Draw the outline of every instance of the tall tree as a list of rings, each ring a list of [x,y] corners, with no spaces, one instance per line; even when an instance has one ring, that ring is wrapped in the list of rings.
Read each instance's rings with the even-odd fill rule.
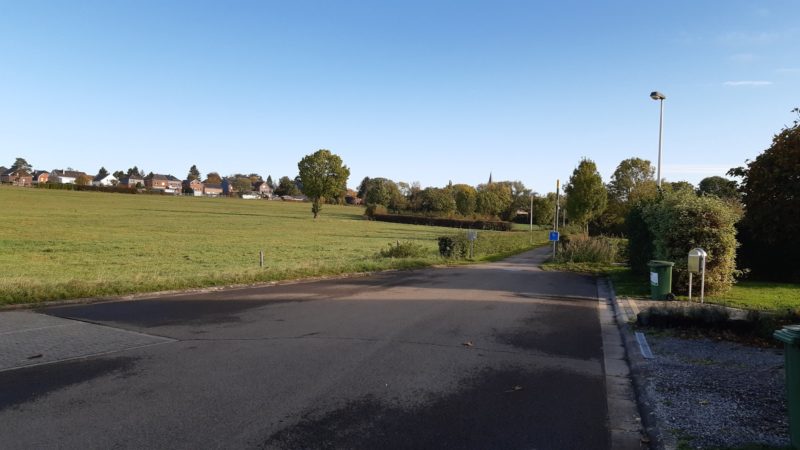
[[[713,176],[702,179],[698,186],[698,194],[703,195],[711,195],[719,197],[721,199],[739,199],[740,195],[737,182],[720,176]]]
[[[357,190],[357,196],[363,200],[365,200],[367,195],[367,192],[369,188],[370,181],[370,177],[364,177],[359,185],[358,189]]]
[[[83,186],[87,186],[91,184],[92,180],[92,178],[85,174],[82,174],[76,178],[75,183],[77,185]]]
[[[272,178],[271,175],[268,175],[266,182],[269,187],[274,190],[275,188],[275,186]]]
[[[321,149],[314,153],[306,156],[298,163],[299,175],[303,185],[303,192],[312,202],[312,213],[316,219],[322,207],[322,203],[326,197],[334,197],[341,194],[342,187],[346,185],[350,172],[349,168],[345,166],[339,156],[330,152],[329,150]]]
[[[463,216],[470,216],[475,213],[477,204],[477,192],[474,187],[464,184],[457,184],[452,187],[452,194],[453,194],[456,206],[456,210]]]
[[[98,172],[97,177],[101,179],[104,178],[109,175],[109,172],[104,168],[106,167],[101,167]]]
[[[250,179],[251,183],[254,183],[263,181],[262,177],[259,175],[255,173],[252,173],[247,176]]]
[[[216,172],[211,172],[206,175],[206,179],[205,183],[214,184],[218,184],[222,183],[222,179],[220,175]]]
[[[287,176],[284,176],[279,179],[278,185],[274,189],[275,195],[282,196],[288,195],[291,196],[299,195],[300,192],[293,180]]]
[[[609,200],[625,203],[629,201],[635,190],[645,184],[654,180],[653,176],[655,171],[650,161],[634,157],[622,161],[615,170],[608,185],[608,190]]]
[[[121,179],[125,177],[126,176],[125,172],[121,170],[118,170],[113,173],[113,174],[117,179]]]
[[[731,169],[727,175],[742,177],[741,189],[745,208],[745,215],[741,225],[742,243],[741,253],[745,258],[746,267],[752,268],[754,276],[796,282],[800,282],[800,181],[800,112],[796,107],[793,112],[799,115],[792,126],[786,127],[773,137],[771,146],[744,167]]]
[[[252,182],[250,178],[242,175],[228,177],[228,181],[234,189],[240,193],[247,192],[252,190]]]
[[[131,177],[131,176],[135,177],[144,178],[144,174],[143,170],[141,170],[136,166],[132,166],[134,167],[129,168],[127,172],[127,176]]]
[[[582,225],[588,234],[588,222],[598,216],[605,210],[607,203],[607,192],[595,163],[588,159],[583,159],[573,173],[565,189],[567,196],[566,209],[571,221]]]
[[[17,157],[14,163],[10,169],[13,170],[17,170],[22,171],[28,173],[32,172],[32,166],[23,158]]]
[[[186,179],[190,181],[199,180],[201,176],[201,174],[196,165],[192,165],[190,168]]]

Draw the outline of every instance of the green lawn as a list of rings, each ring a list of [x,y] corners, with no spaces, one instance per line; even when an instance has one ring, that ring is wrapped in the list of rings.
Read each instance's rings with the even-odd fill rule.
[[[313,221],[310,204],[273,201],[95,193],[0,187],[0,204],[5,215],[0,227],[0,304],[24,303],[58,299],[101,296],[140,292],[258,282],[396,268],[419,267],[442,262],[438,255],[436,237],[457,232],[449,228],[416,226],[363,220],[363,208],[325,205],[319,219]],[[416,242],[431,250],[427,257],[406,260],[377,257],[380,249],[398,240]],[[528,233],[504,233],[519,244],[517,249],[529,248]],[[259,268],[258,250],[266,252],[265,268]],[[533,241],[539,244],[546,239],[546,233],[540,232]]]
[[[705,297],[705,301],[709,303],[754,310],[780,312],[800,310],[800,284],[774,283],[744,280],[737,283],[726,293]],[[642,275],[633,273],[626,266],[588,263],[547,263],[542,267],[546,270],[562,270],[578,272],[610,277],[614,285],[617,296],[649,298],[650,292],[649,279],[647,274]],[[699,301],[699,292],[694,292],[693,301]],[[688,300],[687,296],[678,296],[677,300]]]

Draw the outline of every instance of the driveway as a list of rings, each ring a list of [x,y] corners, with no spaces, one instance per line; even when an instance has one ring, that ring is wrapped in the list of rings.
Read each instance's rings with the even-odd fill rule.
[[[0,442],[11,448],[53,447],[72,448],[466,448],[605,449],[610,447],[603,354],[597,286],[594,278],[574,274],[540,271],[537,267],[547,249],[539,249],[498,263],[379,274],[367,277],[289,284],[44,309],[36,312],[0,312]]]

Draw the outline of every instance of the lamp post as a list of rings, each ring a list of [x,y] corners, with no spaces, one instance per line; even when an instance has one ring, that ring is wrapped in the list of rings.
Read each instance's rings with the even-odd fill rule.
[[[658,161],[657,170],[657,184],[660,191],[661,188],[661,166],[662,158],[663,126],[663,102],[666,98],[665,95],[657,91],[652,91],[650,97],[654,100],[660,101],[660,109],[659,132]]]

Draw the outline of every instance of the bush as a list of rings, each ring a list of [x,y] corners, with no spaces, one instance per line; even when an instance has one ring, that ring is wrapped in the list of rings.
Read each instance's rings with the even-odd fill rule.
[[[648,272],[647,263],[653,259],[653,236],[644,217],[644,209],[654,202],[640,202],[633,206],[627,215],[626,220],[627,235],[628,239],[627,253],[629,266],[634,273],[640,274],[644,274]]]
[[[41,189],[58,190],[81,191],[116,193],[137,194],[138,190],[135,188],[129,188],[125,186],[101,186],[85,185],[54,183],[41,183],[35,186]]]
[[[653,256],[658,259],[674,262],[673,275],[673,292],[683,294],[688,292],[687,254],[692,248],[701,247],[708,253],[705,281],[707,294],[723,292],[733,285],[735,270],[735,254],[737,245],[735,225],[740,215],[739,211],[716,197],[699,197],[690,192],[677,192],[668,194],[660,201],[644,207],[643,216],[653,237]],[[699,288],[699,277],[694,277],[697,283]]]
[[[380,250],[380,254],[382,257],[393,258],[419,258],[427,256],[428,250],[423,246],[410,241],[404,242],[397,241],[395,245],[388,244],[388,249],[384,249]]]
[[[512,230],[512,224],[509,222],[443,218],[405,215],[382,214],[376,210],[371,217],[374,220],[397,223],[420,225],[449,227],[454,228],[465,228],[483,230],[508,231]]]
[[[530,247],[530,236],[526,233],[503,232],[488,231],[484,232],[479,232],[477,238],[474,242],[473,247],[474,257],[495,256],[501,256],[508,255],[529,249]],[[463,259],[469,257],[470,243],[465,232],[452,235],[444,236],[438,238],[440,255],[449,258]]]
[[[386,207],[382,205],[378,204],[368,204],[365,210],[365,215],[371,219],[375,219],[375,215],[386,215],[388,211]]]
[[[618,247],[616,241],[606,237],[589,237],[585,235],[577,235],[575,236],[568,236],[562,241],[561,250],[557,255],[556,259],[560,262],[579,262],[602,263],[610,264],[616,261],[618,257]]]

